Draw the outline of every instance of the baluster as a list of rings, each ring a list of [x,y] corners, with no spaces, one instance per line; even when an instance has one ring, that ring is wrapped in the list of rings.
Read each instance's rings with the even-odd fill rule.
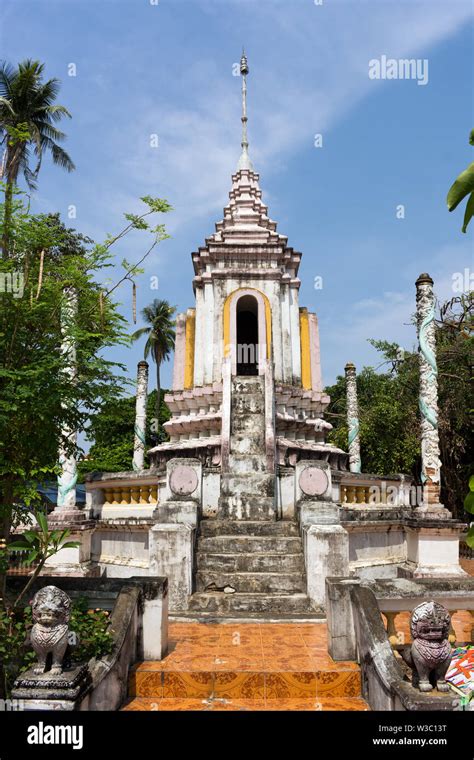
[[[112,503],[115,504],[120,504],[121,500],[121,491],[118,487],[114,487],[112,492],[113,494],[113,499]]]
[[[129,502],[132,504],[138,504],[140,499],[140,487],[136,485],[130,488],[131,501]]]
[[[146,504],[148,503],[149,493],[149,487],[147,486],[141,486],[140,489],[140,504]]]
[[[389,641],[392,646],[399,644],[400,642],[398,633],[396,629],[395,620],[399,613],[398,611],[385,611],[384,614],[387,620],[387,628],[386,628]]]
[[[121,502],[119,502],[123,505],[126,505],[130,503],[130,491],[129,487],[122,487],[121,492]]]
[[[356,494],[356,490],[355,486],[347,486],[347,502],[351,504],[355,503]]]
[[[154,485],[150,486],[150,503],[157,503],[158,499],[158,486]]]
[[[356,489],[356,499],[357,503],[361,504],[365,503],[365,487],[363,486],[357,486]]]

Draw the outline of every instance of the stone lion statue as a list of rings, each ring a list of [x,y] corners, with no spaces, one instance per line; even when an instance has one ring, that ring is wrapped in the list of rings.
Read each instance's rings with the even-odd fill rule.
[[[38,662],[33,671],[37,675],[46,672],[48,655],[51,654],[52,659],[50,673],[52,675],[59,675],[62,671],[63,660],[68,644],[68,632],[71,609],[71,601],[67,594],[55,586],[46,586],[39,590],[35,595],[32,602],[32,609],[33,625],[30,636],[31,644],[37,655]]]
[[[412,612],[410,623],[410,628],[413,641],[412,645],[401,652],[404,659],[414,672],[413,685],[418,685],[419,690],[423,692],[430,692],[436,684],[439,692],[447,692],[450,688],[445,678],[452,656],[452,649],[448,639],[451,618],[446,608],[434,601],[419,604]]]

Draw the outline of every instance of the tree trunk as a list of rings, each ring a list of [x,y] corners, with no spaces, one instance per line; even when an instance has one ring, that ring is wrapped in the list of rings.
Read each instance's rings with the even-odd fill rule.
[[[4,217],[3,222],[2,249],[2,254],[3,260],[7,260],[9,257],[9,253],[11,232],[11,228],[13,208],[13,184],[9,179],[7,182],[5,192]]]
[[[156,387],[157,385],[156,393],[155,410],[156,424],[156,428],[157,440],[158,438],[158,433],[160,414],[161,389],[160,378],[160,362],[158,358],[156,360]]]

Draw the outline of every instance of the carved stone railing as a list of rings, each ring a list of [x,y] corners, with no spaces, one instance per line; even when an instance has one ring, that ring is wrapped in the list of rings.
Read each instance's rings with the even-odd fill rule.
[[[143,470],[139,472],[101,473],[90,473],[86,478],[86,505],[90,512],[91,517],[103,518],[112,517],[121,517],[136,514],[150,515],[160,501],[160,491],[164,488],[165,482],[164,475],[153,470]]]
[[[360,505],[369,506],[406,507],[415,506],[421,494],[413,484],[413,480],[407,476],[401,475],[386,477],[375,476],[370,474],[345,473],[340,477],[339,492],[339,500],[342,506],[356,506]]]
[[[397,629],[396,616],[401,612],[411,612],[421,601],[430,600],[439,602],[452,613],[461,610],[468,610],[474,622],[474,578],[450,580],[424,579],[411,580],[401,579],[366,581],[353,577],[349,578],[326,578],[326,607],[328,631],[328,652],[335,661],[350,660],[358,661],[361,667],[363,695],[373,710],[423,711],[438,710],[462,710],[460,700],[454,692],[444,694],[432,693],[424,694],[413,687],[406,676],[400,660],[395,654],[395,650],[405,645]],[[453,644],[456,636],[453,628],[449,638]],[[387,628],[383,624],[382,613],[387,621]]]
[[[158,486],[149,484],[141,485],[137,485],[130,486],[121,486],[117,485],[113,487],[103,489],[103,502],[104,506],[133,504],[133,505],[150,504],[156,504],[158,500]]]

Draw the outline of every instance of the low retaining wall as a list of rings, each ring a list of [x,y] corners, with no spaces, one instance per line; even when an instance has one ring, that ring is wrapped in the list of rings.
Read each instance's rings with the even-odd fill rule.
[[[473,608],[474,598],[474,578],[458,581],[419,580],[415,581],[403,579],[366,583],[356,578],[326,578],[326,604],[329,654],[335,661],[350,660],[358,661],[361,669],[363,695],[373,710],[392,711],[451,711],[459,708],[459,699],[454,692],[441,695],[425,694],[414,688],[404,675],[400,662],[396,659],[381,617],[381,613],[410,610],[423,600],[432,599],[452,610]]]

